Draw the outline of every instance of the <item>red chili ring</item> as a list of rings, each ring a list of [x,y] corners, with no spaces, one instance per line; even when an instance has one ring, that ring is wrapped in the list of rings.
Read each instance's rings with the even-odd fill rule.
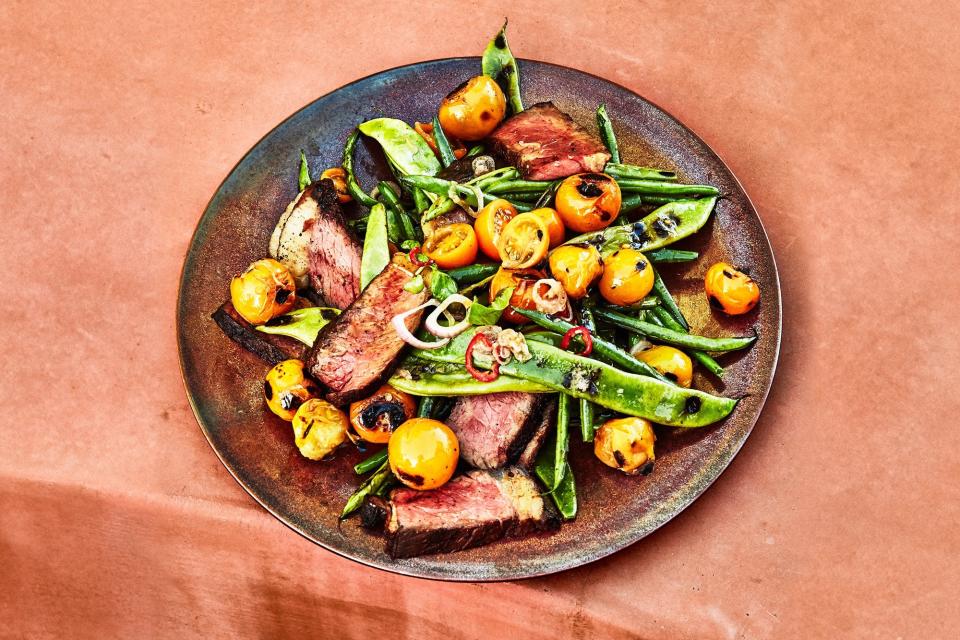
[[[421,246],[417,246],[409,251],[409,258],[415,265],[422,266],[428,266],[434,263],[434,261],[423,253]]]
[[[473,349],[478,343],[482,343],[487,347],[492,349],[493,345],[489,337],[483,333],[476,333],[469,343],[465,353],[465,366],[468,372],[477,380],[483,382],[492,382],[498,378],[500,366],[498,362],[494,361],[490,371],[485,371],[475,368],[473,362]]]
[[[564,335],[560,344],[560,348],[565,350],[569,348],[572,340],[575,336],[579,336],[584,344],[584,350],[577,355],[587,356],[592,353],[593,345],[592,337],[589,330],[584,326],[577,326],[568,330]]]

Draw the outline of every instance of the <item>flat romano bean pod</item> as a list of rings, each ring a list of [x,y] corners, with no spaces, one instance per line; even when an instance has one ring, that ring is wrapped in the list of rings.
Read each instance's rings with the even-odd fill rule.
[[[500,374],[529,381],[576,398],[585,398],[612,411],[647,419],[659,424],[680,427],[698,427],[712,424],[728,416],[736,406],[737,400],[715,396],[699,391],[675,386],[650,377],[629,373],[593,359],[582,357],[537,341],[526,341],[532,357],[524,363],[513,359],[500,367]],[[477,330],[471,328],[443,347],[432,350],[414,350],[416,357],[442,362],[457,363],[464,362],[467,346]]]
[[[756,336],[725,338],[711,338],[689,334],[639,320],[616,312],[603,309],[596,309],[596,315],[619,327],[640,333],[654,339],[671,345],[709,352],[724,352],[742,349],[750,345],[756,340]]]
[[[709,218],[717,202],[716,197],[697,200],[684,200],[671,202],[658,208],[637,222],[623,226],[612,226],[602,230],[581,235],[569,240],[564,244],[578,244],[587,243],[597,247],[601,254],[605,257],[622,247],[631,247],[645,252],[661,248],[695,233],[701,229]]]

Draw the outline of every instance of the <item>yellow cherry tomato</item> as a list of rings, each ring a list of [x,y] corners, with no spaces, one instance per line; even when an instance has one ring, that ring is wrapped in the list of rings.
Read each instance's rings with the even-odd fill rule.
[[[605,228],[611,224],[619,214],[621,203],[621,194],[619,186],[614,179],[605,174],[587,173],[568,177],[561,183],[555,195],[555,204],[557,212],[566,227],[580,233],[595,231]]]
[[[343,204],[348,203],[352,201],[352,197],[347,189],[346,176],[345,170],[340,167],[335,167],[324,170],[319,179],[328,179],[332,181],[337,192],[338,196],[338,201]]]
[[[552,208],[546,207],[532,210],[530,213],[541,218],[547,228],[549,236],[549,246],[552,248],[562,244],[565,238],[565,227],[557,211]]]
[[[514,311],[511,307],[521,308],[531,310],[536,310],[536,303],[532,297],[533,287],[537,281],[546,277],[543,271],[532,269],[511,270],[501,267],[490,282],[489,296],[492,301],[502,289],[509,287],[515,287],[510,299],[510,306],[503,311],[501,318],[506,321],[516,324],[523,324],[529,320]]]
[[[720,262],[710,267],[705,277],[705,289],[711,307],[722,311],[730,315],[738,315],[746,313],[755,307],[760,298],[760,288],[750,277],[726,263]]]
[[[640,360],[646,363],[680,386],[690,388],[692,381],[693,369],[691,360],[685,353],[673,347],[665,345],[658,345],[640,352],[635,356]]]
[[[436,488],[447,482],[455,471],[459,457],[459,443],[453,431],[442,422],[427,418],[415,418],[405,422],[395,430],[388,444],[388,458],[390,467],[395,476],[405,485],[414,489],[423,490]]]
[[[604,271],[599,283],[599,290],[604,299],[613,304],[623,306],[628,306],[638,302],[650,293],[654,284],[654,270],[648,259],[639,251],[629,248],[624,248],[618,250],[606,258],[604,265]]]
[[[238,313],[251,324],[261,324],[292,309],[296,300],[296,285],[294,277],[287,267],[274,259],[263,259],[253,263],[242,273],[232,279],[230,287],[232,304]]]
[[[444,98],[439,107],[438,116],[441,126],[447,135],[460,140],[475,141],[487,137],[499,124],[506,114],[506,98],[497,83],[488,76],[481,75],[472,78],[460,86]]]
[[[636,416],[606,421],[597,431],[594,440],[594,450],[596,457],[608,466],[622,471],[630,475],[648,474],[653,470],[654,458],[654,445],[656,438],[651,422]]]
[[[292,421],[296,445],[301,454],[305,457],[312,460],[320,460],[329,454],[346,440],[349,423],[345,414],[333,405],[322,399],[314,398],[306,401],[297,410]]]
[[[540,262],[548,255],[550,238],[548,230],[543,220],[537,215],[528,212],[519,214],[507,223],[502,230],[498,244],[499,253],[504,267],[511,269],[523,269],[532,267]]]
[[[411,396],[388,385],[383,385],[375,394],[368,398],[351,404],[349,408],[349,415],[350,423],[361,439],[373,443],[384,443],[388,442],[394,430],[416,414],[416,404]]]
[[[604,271],[604,266],[599,252],[594,246],[585,244],[563,245],[554,250],[549,257],[550,272],[556,280],[560,282],[567,295],[575,299],[583,298],[592,284],[599,278]]]
[[[480,250],[488,257],[494,260],[500,260],[500,255],[497,247],[503,227],[518,214],[514,205],[504,199],[496,199],[482,208],[475,221],[474,226],[477,235]]]
[[[472,225],[465,223],[455,223],[438,228],[425,241],[422,248],[423,252],[441,268],[447,269],[465,266],[471,264],[475,261],[478,249],[477,236]]]
[[[319,395],[320,391],[314,382],[304,375],[304,364],[301,360],[292,359],[278,363],[266,375],[264,386],[264,394],[268,406],[273,413],[285,420],[292,420],[298,409],[304,402]]]

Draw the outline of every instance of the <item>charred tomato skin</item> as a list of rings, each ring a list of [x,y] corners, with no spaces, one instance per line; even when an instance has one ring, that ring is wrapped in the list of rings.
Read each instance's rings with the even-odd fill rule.
[[[606,465],[630,475],[647,474],[653,470],[655,434],[652,423],[642,418],[632,417],[608,420],[596,432],[594,442],[594,451],[597,458]]]
[[[339,203],[344,204],[348,203],[352,201],[352,197],[349,193],[347,186],[345,170],[341,167],[333,167],[325,170],[321,174],[320,179],[328,179],[332,182],[337,193]]]
[[[459,458],[459,443],[453,431],[442,422],[428,418],[415,418],[405,422],[396,429],[388,444],[388,458],[390,467],[395,476],[405,485],[416,490],[426,490],[440,487],[450,479],[455,471]]]
[[[506,113],[506,98],[498,84],[487,76],[482,75],[471,78],[448,95],[441,102],[438,113],[440,124],[447,135],[460,140],[475,141],[486,137],[500,124]]]
[[[614,305],[627,306],[637,303],[652,291],[655,279],[653,267],[643,253],[631,248],[621,248],[605,259],[604,270],[599,282],[599,290],[604,299]]]
[[[304,363],[296,358],[279,362],[266,375],[264,385],[264,396],[269,409],[280,418],[289,421],[293,420],[299,408],[307,401],[319,395],[320,391],[314,382],[307,377],[304,372]]]
[[[565,227],[558,213],[555,209],[548,207],[543,207],[530,211],[530,213],[540,218],[544,223],[547,228],[549,236],[549,246],[551,249],[562,244],[565,238]]]
[[[288,267],[278,261],[270,258],[255,261],[243,272],[233,278],[230,285],[231,301],[236,311],[248,322],[255,325],[261,324],[292,309],[297,300],[295,279]]]
[[[317,398],[311,398],[302,404],[297,410],[292,422],[296,445],[301,454],[305,457],[312,460],[320,460],[328,455],[346,440],[349,423],[345,414],[327,401]]]
[[[416,404],[410,395],[385,384],[374,394],[368,398],[352,403],[349,408],[349,422],[359,437],[368,443],[388,443],[395,429],[416,414]]]
[[[636,354],[637,359],[647,363],[666,377],[682,387],[688,388],[692,385],[693,368],[691,360],[685,353],[674,347],[666,345],[657,345]]]
[[[709,268],[705,276],[705,290],[711,307],[719,310],[729,315],[739,315],[744,314],[752,310],[760,300],[760,288],[749,276],[726,263],[720,261]]]
[[[600,173],[583,173],[568,177],[560,184],[555,195],[555,203],[556,209],[563,223],[566,227],[580,233],[602,230],[612,224],[619,214],[621,203],[621,191],[616,181],[608,175]]]
[[[554,278],[559,281],[569,297],[576,299],[580,299],[586,296],[589,288],[604,272],[605,267],[600,254],[596,247],[586,244],[561,245],[551,253],[548,260],[550,271]]]

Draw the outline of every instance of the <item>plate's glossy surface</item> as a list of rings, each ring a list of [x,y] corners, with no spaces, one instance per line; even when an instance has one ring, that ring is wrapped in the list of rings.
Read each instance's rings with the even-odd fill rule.
[[[696,236],[674,246],[701,251],[701,259],[692,265],[667,265],[660,269],[695,332],[710,335],[744,335],[755,329],[760,337],[750,351],[719,358],[726,367],[725,385],[699,372],[693,384],[700,389],[742,399],[729,419],[709,428],[685,430],[658,428],[656,471],[644,478],[629,478],[602,465],[576,437],[570,445],[580,501],[579,517],[553,534],[506,541],[459,553],[393,561],[383,551],[384,541],[363,531],[354,519],[339,525],[336,516],[358,483],[351,466],[365,456],[344,446],[332,461],[310,462],[297,454],[290,427],[264,408],[261,382],[268,367],[225,337],[209,317],[228,296],[229,279],[254,260],[265,257],[273,224],[296,193],[299,150],[305,149],[315,176],[325,167],[339,165],[344,140],[359,121],[384,115],[429,122],[444,94],[480,70],[480,58],[460,58],[421,63],[385,71],[352,83],[315,101],[272,130],[237,165],[214,195],[197,227],[184,264],[177,313],[181,362],[187,393],[205,435],[228,470],[257,501],[291,528],[330,550],[369,565],[404,574],[447,580],[506,580],[547,574],[582,565],[624,548],[658,528],[690,504],[720,475],[746,440],[761,411],[774,374],[779,346],[781,318],[779,282],[772,252],[758,216],[736,179],[706,144],[668,114],[619,85],[579,71],[535,61],[520,61],[525,105],[549,99],[584,125],[594,129],[594,108],[605,102],[613,119],[624,161],[675,170],[683,181],[717,185],[724,195],[710,223]],[[721,259],[747,269],[763,290],[761,305],[745,318],[727,318],[710,312],[702,291],[702,276],[709,265]],[[374,175],[385,175],[370,152],[360,143],[356,162],[361,183],[370,189]]]

